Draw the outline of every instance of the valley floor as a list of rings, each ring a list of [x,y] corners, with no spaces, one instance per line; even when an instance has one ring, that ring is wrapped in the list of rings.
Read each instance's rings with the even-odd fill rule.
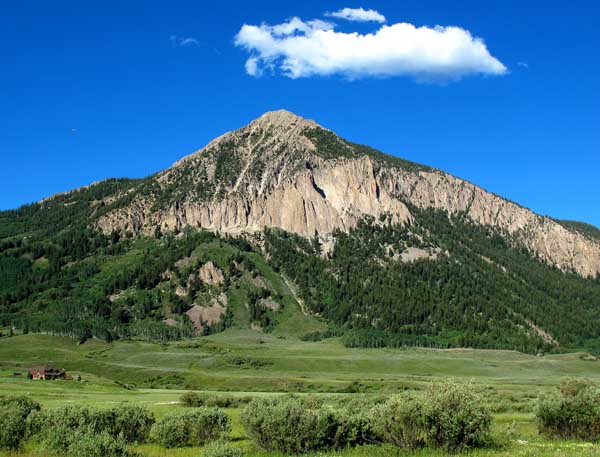
[[[192,389],[212,393],[216,396],[256,396],[292,393],[321,396],[332,402],[355,396],[385,396],[409,388],[419,388],[427,383],[452,378],[470,382],[483,393],[495,414],[494,433],[503,444],[500,448],[471,451],[471,456],[600,456],[600,447],[586,443],[546,441],[537,434],[533,413],[537,396],[554,388],[562,378],[569,376],[596,378],[600,375],[600,362],[581,353],[538,357],[507,351],[404,349],[347,349],[334,339],[318,342],[303,342],[296,339],[242,330],[230,330],[220,334],[197,339],[161,344],[140,341],[105,343],[95,340],[79,345],[69,339],[45,335],[22,335],[0,339],[0,394],[28,394],[47,408],[70,402],[105,408],[124,401],[143,403],[159,417],[169,412],[184,409],[177,401],[185,389]],[[323,457],[433,456],[446,454],[429,450],[407,453],[389,447],[372,446],[349,450],[315,454]],[[66,369],[73,376],[81,376],[82,381],[31,381],[26,378],[27,367],[44,364]],[[232,438],[234,445],[246,450],[249,456],[275,455],[259,451],[246,437],[238,419],[239,409],[229,407],[228,411],[234,423]],[[167,451],[153,445],[142,445],[136,449],[144,456],[202,456],[202,450],[194,448]],[[29,444],[23,453],[16,454],[4,453],[0,455],[45,456]]]

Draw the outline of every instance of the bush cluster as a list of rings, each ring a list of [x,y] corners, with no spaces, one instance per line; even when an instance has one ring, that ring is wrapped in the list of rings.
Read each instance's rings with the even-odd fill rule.
[[[154,420],[153,414],[143,407],[135,405],[122,405],[114,408],[103,410],[90,409],[85,407],[71,405],[48,410],[33,413],[28,420],[29,435],[38,437],[46,449],[67,454],[74,452],[81,446],[80,442],[90,444],[93,437],[97,437],[99,449],[104,441],[109,442],[109,438],[101,438],[107,436],[113,439],[116,449],[121,447],[125,449],[124,443],[142,442],[146,440]],[[113,455],[117,456],[119,451],[115,450]]]
[[[405,450],[426,447],[455,451],[487,444],[492,420],[490,410],[470,385],[449,383],[435,385],[423,391],[408,391],[387,400],[355,398],[330,406],[315,398],[290,396],[281,398],[264,398],[252,400],[242,411],[241,420],[248,435],[255,443],[267,451],[291,454],[342,448],[373,443],[388,443]],[[130,457],[127,444],[149,440],[167,448],[207,445],[203,453],[208,457],[241,457],[241,451],[225,442],[231,429],[230,419],[222,409],[201,406],[185,412],[170,414],[155,422],[153,414],[141,406],[123,405],[109,409],[93,409],[72,405],[41,411],[38,404],[25,397],[0,398],[0,447],[18,451],[25,439],[34,437],[50,452],[71,457]],[[541,433],[564,438],[581,438],[593,440],[600,438],[600,389],[590,382],[572,381],[562,384],[559,394],[541,400],[537,410]],[[202,405],[207,397],[188,392],[181,401],[191,406]]]
[[[230,408],[240,407],[249,403],[253,398],[248,397],[225,395],[216,396],[212,395],[202,395],[192,391],[188,391],[180,397],[180,401],[184,406],[193,407],[198,407],[205,406],[209,407]]]
[[[202,407],[190,412],[180,413],[174,413],[166,416],[153,425],[150,434],[151,440],[167,448],[204,445],[204,444],[227,436],[231,429],[229,417],[222,410],[215,408]]]
[[[24,395],[20,395],[18,396],[4,396],[0,397],[0,407],[6,407],[15,408],[19,410],[26,418],[31,412],[40,410],[40,404],[29,397]]]
[[[492,421],[491,412],[469,385],[446,383],[432,386],[424,392],[407,392],[391,399],[383,405],[377,407],[374,413],[377,431],[382,440],[403,448],[415,449],[426,446],[451,450],[457,450],[469,447],[479,446],[485,443],[489,437]]]
[[[596,441],[600,439],[600,387],[591,381],[570,379],[562,382],[558,392],[540,398],[536,410],[536,415],[539,432],[548,437],[568,439],[572,438],[591,441]]]
[[[66,453],[66,457],[133,457],[136,455],[127,449],[127,442],[121,437],[114,437],[107,432],[103,432],[99,434],[95,434],[87,432],[77,432],[71,435],[70,444]]]
[[[378,442],[390,443],[398,447],[413,449],[427,446],[455,451],[465,448],[483,445],[488,439],[492,421],[491,413],[470,386],[449,383],[441,385],[435,385],[422,392],[407,392],[382,403],[354,401],[341,408],[330,408],[315,400],[290,397],[283,399],[259,399],[252,402],[242,412],[241,418],[247,433],[259,446],[269,451],[277,451],[285,453],[299,453],[317,450],[333,449]]]
[[[28,397],[24,396],[9,396],[7,397],[0,397],[0,449],[18,450],[27,436],[27,420],[30,414],[40,409],[40,405]]]
[[[26,433],[26,428],[25,421],[18,411],[5,406],[0,406],[0,449],[16,450],[20,448],[25,437]]]
[[[335,448],[339,448],[367,443],[373,440],[375,436],[373,431],[372,422],[367,414],[355,411],[335,410],[325,406],[320,402],[313,399],[303,399],[295,397],[289,397],[285,399],[258,399],[251,402],[243,411],[241,418],[247,433],[258,445],[267,450],[288,453],[296,453]]]

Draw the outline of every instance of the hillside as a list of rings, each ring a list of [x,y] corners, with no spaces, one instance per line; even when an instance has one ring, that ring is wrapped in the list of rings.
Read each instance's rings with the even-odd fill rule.
[[[315,340],[339,334],[347,346],[377,347],[409,345],[508,348],[532,352],[573,348],[600,349],[600,242],[589,227],[543,217],[447,173],[391,156],[343,139],[324,127],[285,111],[267,113],[241,129],[225,134],[165,170],[142,180],[109,180],[0,214],[0,324],[85,339],[94,336],[108,340],[131,337],[164,340],[218,332],[230,326]]]

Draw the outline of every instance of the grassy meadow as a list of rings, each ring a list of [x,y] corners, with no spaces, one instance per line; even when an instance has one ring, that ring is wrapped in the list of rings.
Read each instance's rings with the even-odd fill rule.
[[[230,330],[212,336],[163,344],[140,341],[119,341],[108,344],[94,339],[79,345],[71,339],[39,334],[19,335],[0,339],[0,395],[27,394],[48,408],[67,403],[82,404],[102,408],[125,402],[135,402],[146,405],[158,418],[170,412],[186,409],[177,402],[185,390],[197,390],[216,396],[237,396],[250,397],[291,393],[320,396],[327,402],[340,403],[357,396],[387,396],[408,389],[419,389],[432,382],[450,379],[466,381],[481,392],[495,414],[494,433],[499,445],[488,449],[473,450],[469,455],[486,456],[600,456],[600,447],[588,443],[548,441],[538,435],[532,411],[538,396],[555,388],[560,380],[568,376],[595,378],[600,377],[600,362],[583,354],[552,355],[540,357],[509,351],[408,349],[347,349],[336,338],[318,342],[304,342],[294,337],[243,330]],[[344,451],[322,452],[313,455],[353,457],[413,455],[417,456],[446,455],[440,451],[427,450],[408,452],[385,446],[368,446]],[[26,379],[27,368],[38,363],[66,369],[72,376],[81,376],[81,381],[33,381]],[[277,455],[260,451],[246,436],[239,420],[239,408],[227,408],[233,422],[232,443],[252,456]],[[135,448],[144,456],[203,456],[201,447],[166,450],[149,443]],[[0,453],[2,457],[11,455],[44,456],[32,443],[22,453]]]

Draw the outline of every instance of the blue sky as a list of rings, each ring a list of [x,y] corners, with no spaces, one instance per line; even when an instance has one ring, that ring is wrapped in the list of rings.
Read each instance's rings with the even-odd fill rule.
[[[156,1],[122,2],[13,2],[5,4],[0,18],[0,155],[0,208],[7,209],[108,177],[142,177],[164,168],[223,132],[240,127],[267,110],[285,108],[312,119],[346,137],[396,155],[446,170],[543,214],[600,224],[600,60],[597,56],[600,39],[600,7],[583,0],[564,2],[509,0],[501,2],[461,1],[406,0],[399,2],[305,2],[262,1],[244,2]],[[489,57],[458,63],[463,73],[439,75],[437,60],[420,62],[421,73],[402,67],[419,59],[419,55],[389,63],[387,54],[362,67],[344,60],[339,71],[306,70],[310,55],[294,79],[284,73],[281,54],[261,63],[261,76],[246,73],[247,59],[266,55],[248,36],[244,44],[235,40],[243,25],[281,24],[293,17],[335,22],[335,32],[364,34],[404,22],[419,26],[456,26],[484,40]],[[372,9],[385,16],[388,22],[355,22],[323,15],[346,7]],[[507,71],[492,71],[492,58],[501,63]],[[429,69],[435,76],[422,78]]]

